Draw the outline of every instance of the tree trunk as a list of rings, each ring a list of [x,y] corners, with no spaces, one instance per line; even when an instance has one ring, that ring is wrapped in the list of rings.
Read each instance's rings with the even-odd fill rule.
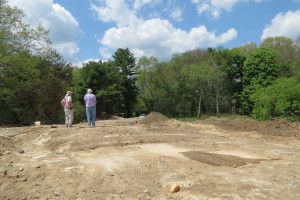
[[[219,91],[217,88],[216,95],[216,107],[217,117],[219,114]]]
[[[201,104],[202,98],[201,93],[199,94],[198,107],[197,118],[200,118],[201,116]]]

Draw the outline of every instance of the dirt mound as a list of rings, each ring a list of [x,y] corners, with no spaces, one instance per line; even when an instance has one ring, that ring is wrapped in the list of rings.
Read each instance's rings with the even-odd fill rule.
[[[138,122],[141,124],[156,123],[164,122],[165,121],[169,119],[170,118],[168,118],[160,113],[156,112],[151,112],[151,113],[147,115],[142,119]]]
[[[287,137],[293,136],[293,130],[298,130],[298,126],[299,122],[291,122],[283,119],[277,118],[270,120],[271,121],[262,122],[251,119],[233,119],[233,120],[221,118],[215,118],[211,117],[205,120],[199,120],[195,121],[195,123],[204,124],[211,124],[216,126],[219,128],[231,131],[245,131],[250,132],[254,131],[265,135],[273,135]]]
[[[87,200],[94,199],[152,199],[173,199],[188,200],[195,199],[250,199],[283,199],[289,200],[300,199],[299,180],[300,152],[300,135],[296,137],[259,137],[255,132],[231,132],[217,127],[222,126],[228,129],[236,129],[247,122],[249,126],[243,126],[244,130],[256,127],[264,128],[264,123],[251,120],[238,119],[234,120],[215,118],[203,120],[199,124],[179,121],[168,118],[159,113],[151,113],[146,117],[123,118],[111,120],[96,120],[96,128],[88,128],[86,123],[74,124],[73,128],[66,128],[62,123],[53,128],[48,125],[43,125],[39,127],[0,127],[0,199],[6,200],[11,199],[79,199]],[[266,130],[272,129],[276,130],[289,129],[290,122],[278,119],[266,123]],[[170,193],[169,188],[177,183],[181,188],[178,193]],[[147,124],[131,123],[136,120],[140,120]]]
[[[4,151],[5,149],[10,151],[15,148],[14,144],[12,140],[13,139],[7,138],[9,137],[0,136],[0,156],[6,152]]]

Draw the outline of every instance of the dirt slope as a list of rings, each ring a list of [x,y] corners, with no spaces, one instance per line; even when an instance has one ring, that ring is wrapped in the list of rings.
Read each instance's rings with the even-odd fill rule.
[[[102,120],[96,121],[96,128],[87,128],[85,123],[76,124],[74,128],[66,128],[59,124],[56,129],[49,126],[31,127],[0,128],[0,199],[115,199],[165,199],[200,200],[211,199],[300,199],[300,137],[297,123],[292,123],[277,119],[266,124],[250,120],[229,120],[212,118],[189,123],[169,119],[159,113],[152,113],[144,118]],[[175,183],[182,187],[178,193],[169,193],[169,187]]]

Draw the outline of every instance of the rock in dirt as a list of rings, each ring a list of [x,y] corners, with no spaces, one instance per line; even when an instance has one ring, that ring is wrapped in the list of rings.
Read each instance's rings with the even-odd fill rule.
[[[144,190],[144,193],[150,193],[150,191],[151,190],[148,189]]]
[[[173,184],[170,188],[170,192],[173,193],[179,192],[180,191],[180,187],[179,184]]]
[[[7,170],[3,167],[0,166],[0,175],[5,175],[6,177],[7,173]]]
[[[55,192],[54,191],[53,196],[60,196],[62,195],[58,192]]]

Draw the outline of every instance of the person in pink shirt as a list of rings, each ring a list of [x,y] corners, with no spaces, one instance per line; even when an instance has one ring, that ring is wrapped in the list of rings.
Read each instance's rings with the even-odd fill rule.
[[[84,97],[84,99],[86,107],[86,112],[88,124],[88,127],[93,128],[95,127],[96,113],[96,98],[94,94],[93,93],[92,89],[88,89],[87,92],[87,93]]]

